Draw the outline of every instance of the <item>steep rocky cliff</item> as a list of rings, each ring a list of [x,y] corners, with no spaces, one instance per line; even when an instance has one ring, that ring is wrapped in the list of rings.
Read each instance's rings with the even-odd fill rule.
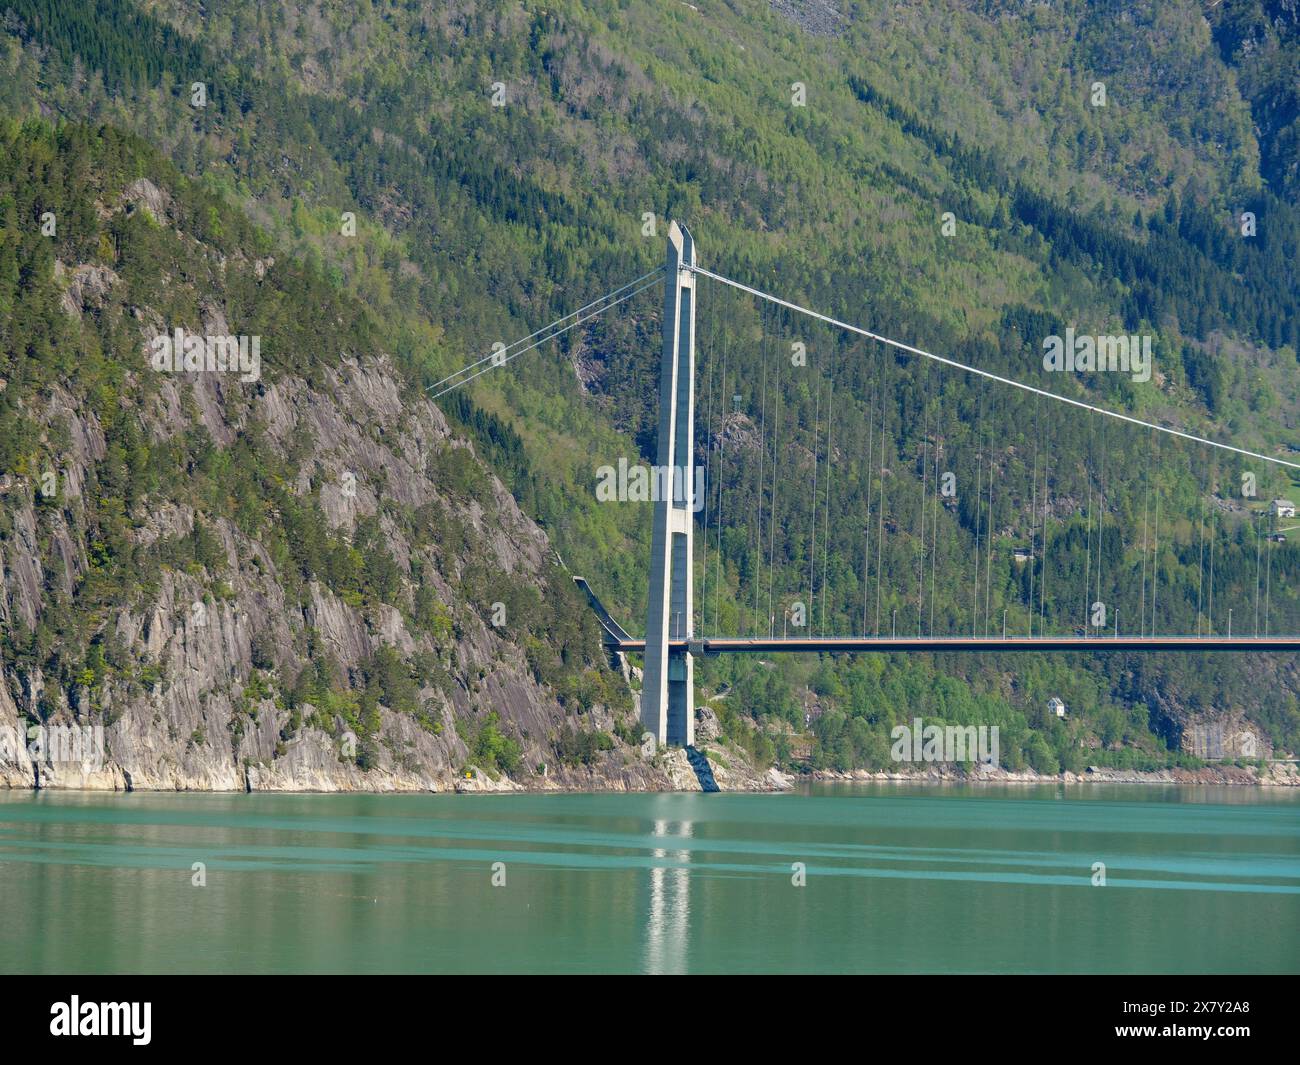
[[[16,237],[4,245],[5,300],[0,555],[3,564],[0,783],[13,787],[338,790],[699,787],[671,758],[643,756],[630,686],[606,660],[591,619],[544,535],[426,397],[413,373],[374,343],[364,308],[350,303],[309,270],[275,256],[237,214],[185,181],[139,144],[106,130],[28,128],[11,132],[2,202]],[[256,336],[261,346],[258,372],[157,369],[154,337]],[[53,235],[40,230],[46,213],[56,218]],[[734,783],[758,784],[743,767]]]

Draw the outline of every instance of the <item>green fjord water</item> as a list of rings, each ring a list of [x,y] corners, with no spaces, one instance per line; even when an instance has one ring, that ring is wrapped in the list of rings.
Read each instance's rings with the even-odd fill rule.
[[[1099,786],[998,789],[827,785],[790,795],[362,795],[9,793],[0,796],[0,972],[473,972],[477,971],[1300,972],[1300,795],[1279,790]],[[1106,863],[1107,886],[1092,886],[1092,865]],[[791,885],[795,862],[806,864],[807,886]],[[195,861],[206,865],[206,886],[193,886]],[[504,863],[504,884],[492,886],[496,862]]]

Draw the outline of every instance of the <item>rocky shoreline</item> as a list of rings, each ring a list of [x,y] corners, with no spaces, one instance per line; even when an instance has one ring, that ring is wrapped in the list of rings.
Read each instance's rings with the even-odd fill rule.
[[[935,765],[922,769],[904,771],[892,770],[813,771],[806,779],[824,782],[964,783],[977,784],[1136,784],[1268,787],[1300,787],[1300,766],[1293,762],[1275,762],[1261,770],[1253,766],[1217,765],[1194,769],[1176,768],[1152,771],[1125,770],[1102,767],[1091,767],[1083,773],[1040,774],[1032,770],[1015,771],[986,767],[973,771],[955,765]]]
[[[298,772],[271,771],[253,764],[220,776],[175,774],[140,780],[114,763],[95,770],[64,766],[58,771],[28,763],[23,774],[0,772],[0,790],[141,792],[408,793],[580,793],[727,792],[776,793],[795,790],[802,783],[857,783],[1030,785],[1053,784],[1130,784],[1300,788],[1300,766],[1292,762],[1274,762],[1265,767],[1226,765],[1144,771],[1091,767],[1083,773],[1040,774],[1031,770],[1014,771],[986,766],[972,770],[959,765],[937,764],[910,770],[821,770],[791,775],[772,766],[765,771],[753,768],[739,752],[714,742],[706,758],[699,752],[668,750],[649,760],[625,759],[622,767],[563,767],[555,772],[515,778],[485,773],[471,766],[461,777],[448,772],[362,771],[353,766],[315,764],[315,772],[302,760],[290,760]]]
[[[759,771],[730,746],[713,741],[707,755],[674,748],[645,759],[638,749],[625,746],[594,765],[560,765],[511,777],[467,764],[457,771],[445,760],[430,759],[422,765],[393,761],[367,771],[339,758],[327,734],[305,728],[278,758],[268,761],[250,761],[240,765],[229,761],[148,759],[128,746],[127,766],[110,756],[101,762],[50,762],[32,758],[26,749],[0,750],[0,791],[198,792],[363,793],[471,793],[494,792],[539,793],[685,792],[692,791],[766,792],[790,790],[796,780],[774,768]],[[397,734],[406,722],[396,720],[385,724]]]

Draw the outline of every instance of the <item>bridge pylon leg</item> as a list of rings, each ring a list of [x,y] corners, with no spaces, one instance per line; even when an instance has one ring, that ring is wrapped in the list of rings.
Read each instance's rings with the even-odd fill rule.
[[[693,659],[688,650],[670,648],[669,641],[693,639],[693,551],[695,315],[695,276],[689,268],[695,264],[695,249],[688,231],[673,221],[669,231],[666,266],[657,453],[647,629],[641,715],[644,728],[654,736],[658,745],[694,746]]]

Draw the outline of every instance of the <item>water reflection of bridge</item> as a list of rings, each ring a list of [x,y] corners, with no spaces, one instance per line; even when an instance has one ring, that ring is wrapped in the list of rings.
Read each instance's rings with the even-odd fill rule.
[[[649,899],[645,936],[644,971],[649,974],[675,974],[688,972],[690,935],[690,849],[653,848],[651,855],[656,864],[649,870]],[[683,837],[689,839],[693,833],[693,822],[656,819],[653,828],[654,837]],[[671,861],[679,865],[659,864]]]

